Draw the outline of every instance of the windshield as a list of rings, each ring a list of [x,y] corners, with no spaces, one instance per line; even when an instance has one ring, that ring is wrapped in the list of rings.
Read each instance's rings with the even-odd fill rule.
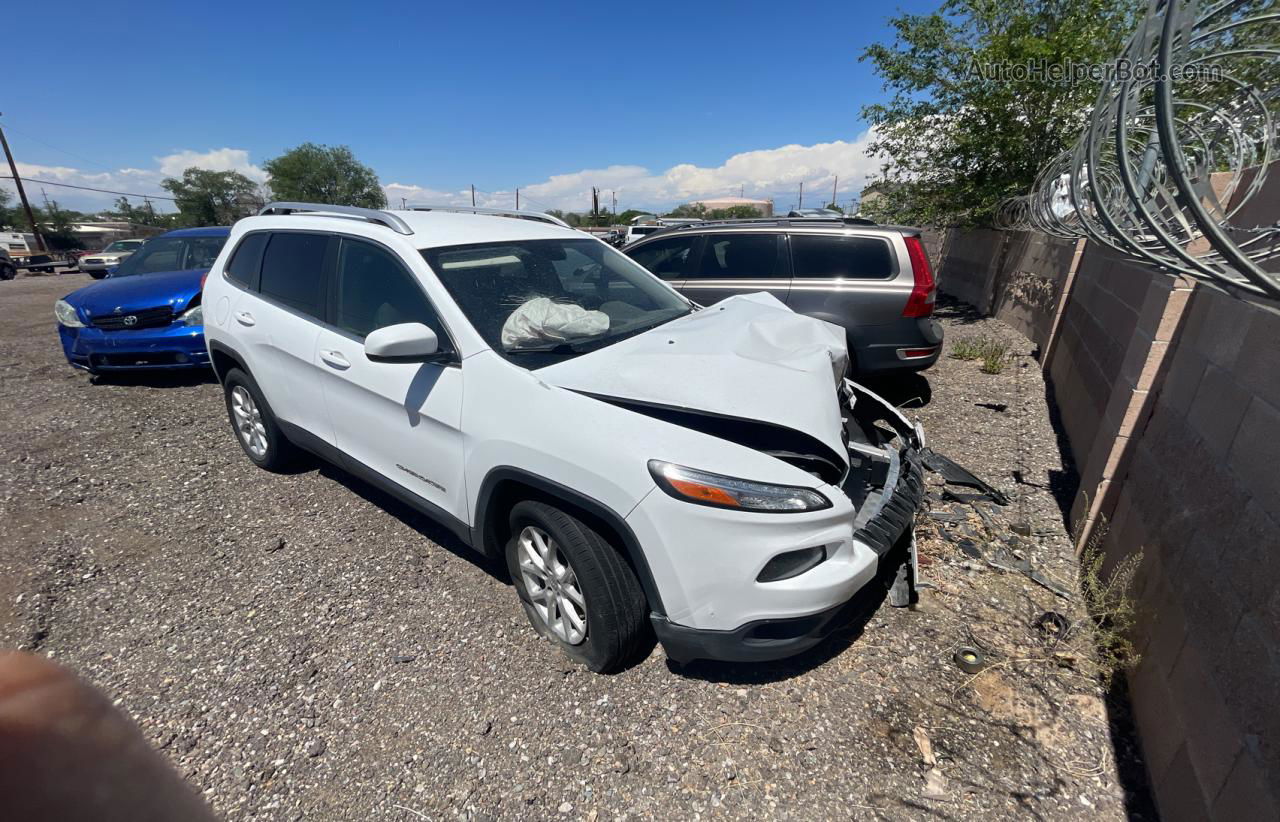
[[[153,273],[209,269],[226,241],[226,237],[161,237],[149,241],[142,247],[121,262],[113,277],[129,276]]]
[[[145,241],[140,240],[123,240],[114,242],[107,246],[101,253],[125,252],[137,250]]]
[[[592,239],[552,239],[446,247],[423,250],[424,257],[478,333],[500,355],[527,368],[536,368],[612,344],[690,312],[692,305],[642,267],[605,245]]]

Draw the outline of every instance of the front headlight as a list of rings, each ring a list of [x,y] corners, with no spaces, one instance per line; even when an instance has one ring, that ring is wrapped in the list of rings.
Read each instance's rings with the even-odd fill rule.
[[[85,324],[79,320],[76,310],[68,303],[64,300],[58,300],[55,304],[54,314],[57,320],[62,326],[76,328],[85,326]]]
[[[684,501],[716,507],[755,512],[784,513],[815,511],[831,507],[831,501],[816,490],[800,487],[756,482],[697,470],[657,460],[650,460],[648,466],[656,483],[669,495]]]
[[[203,320],[202,305],[198,305],[183,313],[179,318],[186,326],[197,326],[203,324]]]

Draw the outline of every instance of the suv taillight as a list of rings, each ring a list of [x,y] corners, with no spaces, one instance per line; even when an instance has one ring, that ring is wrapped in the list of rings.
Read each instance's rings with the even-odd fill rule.
[[[902,314],[904,318],[929,317],[933,312],[936,293],[936,284],[932,275],[928,259],[919,236],[904,237],[912,269],[914,285]]]

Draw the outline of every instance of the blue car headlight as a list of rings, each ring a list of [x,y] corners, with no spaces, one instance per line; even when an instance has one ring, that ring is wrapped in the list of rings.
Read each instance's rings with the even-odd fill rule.
[[[66,327],[73,328],[85,327],[85,324],[80,320],[74,307],[64,300],[59,299],[55,304],[54,313],[59,324]]]
[[[201,305],[197,305],[180,315],[179,319],[187,326],[199,326],[203,324],[203,314]]]

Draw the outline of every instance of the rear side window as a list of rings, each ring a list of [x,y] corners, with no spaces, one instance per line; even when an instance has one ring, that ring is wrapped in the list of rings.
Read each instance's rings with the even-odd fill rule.
[[[326,235],[298,233],[278,233],[272,235],[264,254],[260,277],[260,292],[285,305],[316,317],[321,317],[321,293],[325,255],[329,239]]]
[[[885,240],[871,237],[792,234],[791,241],[794,276],[798,278],[851,279],[885,279],[894,276],[895,270],[890,246]]]
[[[378,328],[405,323],[421,323],[432,329],[444,345],[445,337],[438,317],[412,275],[388,252],[372,244],[350,239],[343,239],[338,259],[336,298],[336,326],[361,338]]]
[[[269,234],[264,233],[254,233],[245,237],[234,252],[225,272],[229,279],[250,289],[257,289],[258,275],[263,254]]]
[[[663,279],[678,279],[685,276],[696,237],[684,236],[652,241],[627,253],[635,261]]]
[[[781,252],[781,236],[773,234],[743,234],[713,235],[707,237],[698,270],[694,276],[704,279],[757,279],[786,278]]]

